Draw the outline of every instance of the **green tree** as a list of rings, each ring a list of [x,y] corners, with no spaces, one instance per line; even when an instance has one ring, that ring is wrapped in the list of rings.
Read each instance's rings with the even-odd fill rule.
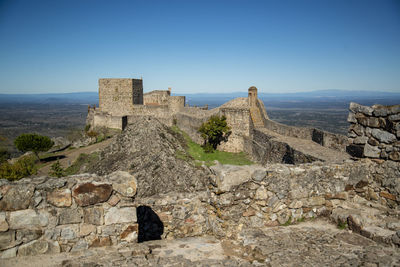
[[[18,150],[22,152],[32,151],[36,156],[40,162],[39,153],[40,152],[44,152],[49,150],[54,144],[54,143],[49,137],[36,134],[22,134],[16,138],[14,142],[14,143]]]
[[[203,123],[198,130],[204,140],[203,148],[206,153],[212,153],[222,141],[227,141],[229,136],[231,133],[230,128],[227,124],[225,116],[219,116],[215,115],[210,117],[208,121]]]

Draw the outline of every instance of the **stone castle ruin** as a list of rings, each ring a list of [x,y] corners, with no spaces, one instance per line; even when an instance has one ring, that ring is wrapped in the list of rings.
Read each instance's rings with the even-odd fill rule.
[[[197,130],[203,122],[207,121],[213,115],[224,115],[232,131],[228,141],[220,145],[219,150],[231,152],[246,152],[255,160],[262,163],[272,162],[299,163],[310,162],[316,160],[329,161],[342,161],[348,158],[345,149],[347,145],[347,137],[322,131],[318,129],[293,127],[278,123],[269,119],[263,103],[257,96],[257,88],[253,86],[248,89],[248,97],[236,98],[212,110],[185,105],[185,96],[171,96],[171,88],[164,90],[159,90],[143,93],[143,79],[99,79],[99,108],[91,107],[88,112],[87,123],[94,127],[105,127],[123,129],[130,124],[139,116],[153,116],[169,126],[175,123],[178,127],[184,131],[196,142],[202,144],[202,139]]]

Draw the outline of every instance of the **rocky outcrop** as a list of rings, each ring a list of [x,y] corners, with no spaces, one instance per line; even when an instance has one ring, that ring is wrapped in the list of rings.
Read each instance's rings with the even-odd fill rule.
[[[183,142],[182,137],[156,119],[151,117],[136,117],[134,121],[107,147],[103,149],[100,155],[100,160],[94,165],[89,167],[87,171],[96,173],[100,175],[106,175],[118,170],[128,171],[135,174],[138,184],[138,190],[137,195],[141,197],[170,192],[193,192],[197,190],[204,190],[209,174],[204,168],[197,167],[187,161],[177,158],[178,154],[188,157],[184,148],[185,143]]]
[[[351,124],[348,134],[350,144],[347,148],[348,153],[355,157],[361,158],[362,157],[388,159],[395,161],[400,161],[400,105],[389,106],[375,105],[371,107],[360,105],[352,102],[350,104],[348,120]]]

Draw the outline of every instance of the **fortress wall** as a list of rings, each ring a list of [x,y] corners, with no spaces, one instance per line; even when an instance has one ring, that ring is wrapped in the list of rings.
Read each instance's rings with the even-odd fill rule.
[[[256,129],[254,129],[253,134],[253,138],[249,144],[250,151],[246,152],[252,156],[253,160],[260,163],[262,165],[273,163],[298,164],[306,163],[310,163],[317,160],[317,159],[309,155],[304,154],[301,152],[296,150],[291,147],[286,143],[275,140],[273,136],[271,136],[264,132]]]
[[[195,142],[199,144],[203,144],[203,140],[200,135],[197,131],[201,124],[207,121],[209,117],[197,116],[191,114],[183,113],[178,113],[175,115],[176,121],[176,125],[182,130],[189,135],[191,139]]]
[[[170,96],[168,99],[168,105],[171,113],[176,113],[182,110],[185,106],[185,100],[186,100],[185,96]]]
[[[128,118],[128,124],[132,122],[135,118],[137,116],[150,116],[154,117],[158,119],[163,123],[171,127],[173,119],[172,115],[169,111],[169,109],[167,105],[154,106],[138,105],[134,105],[133,111],[133,115],[129,115]]]
[[[331,133],[314,128],[289,126],[267,119],[265,122],[265,128],[282,135],[285,136],[293,137],[302,139],[311,140],[323,146],[337,150],[341,151],[345,151],[348,143],[347,138],[348,137],[338,134]]]
[[[101,111],[110,113],[117,116],[127,115],[127,110],[131,110],[134,104],[143,104],[143,89],[142,80],[134,79],[99,79],[99,106]]]
[[[219,115],[224,115],[227,119],[228,126],[230,126],[232,132],[228,139],[228,142],[223,142],[218,148],[221,150],[229,152],[234,152],[236,153],[244,151],[244,137],[249,137],[251,132],[253,128],[252,127],[249,109],[229,108],[220,108]]]
[[[108,113],[95,113],[93,117],[92,126],[95,127],[104,127],[117,129],[121,130],[125,127],[123,124],[123,117],[125,116],[113,116]]]
[[[389,106],[375,105],[371,107],[367,106],[363,106],[353,102],[350,103],[348,120],[351,124],[348,131],[349,145],[347,148],[348,153],[355,157],[364,157],[385,159],[389,159],[395,161],[400,161],[400,105]]]
[[[152,104],[163,105],[167,105],[170,96],[170,92],[169,91],[159,90],[155,90],[157,91],[152,91],[144,94],[143,97],[143,104],[146,105]]]

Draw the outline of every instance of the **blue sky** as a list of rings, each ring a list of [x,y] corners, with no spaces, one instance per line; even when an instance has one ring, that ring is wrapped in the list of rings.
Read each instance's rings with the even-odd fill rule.
[[[261,92],[294,92],[326,89],[400,91],[400,0],[378,0],[342,1],[338,0],[226,1],[172,1],[136,1],[64,0],[39,1],[0,0],[0,93],[31,93],[96,91],[99,77],[121,77],[143,78],[145,91],[172,87],[174,93],[185,93],[246,91],[249,86],[256,85]]]

